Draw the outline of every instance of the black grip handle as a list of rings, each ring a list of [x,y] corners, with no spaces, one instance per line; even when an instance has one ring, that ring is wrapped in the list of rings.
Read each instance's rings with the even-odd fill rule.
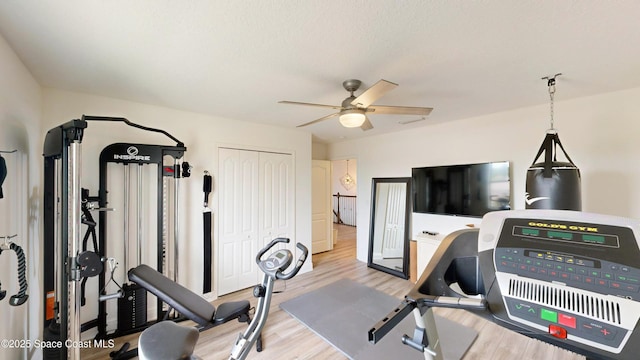
[[[292,278],[297,275],[297,274],[303,265],[307,258],[308,254],[308,249],[306,246],[301,243],[297,243],[296,246],[297,247],[302,251],[302,253],[291,272],[287,274],[278,273],[276,274],[276,278],[282,280],[287,280]]]
[[[9,303],[13,306],[18,306],[24,304],[28,298],[28,296],[26,293],[28,285],[26,278],[26,262],[24,253],[21,247],[15,243],[11,243],[10,248],[12,250],[16,253],[18,261],[18,272],[19,292],[15,295],[11,296]]]
[[[291,239],[287,238],[275,238],[265,247],[259,251],[258,255],[256,257],[256,263],[260,263],[261,259],[262,256],[274,246],[278,243],[289,243]]]

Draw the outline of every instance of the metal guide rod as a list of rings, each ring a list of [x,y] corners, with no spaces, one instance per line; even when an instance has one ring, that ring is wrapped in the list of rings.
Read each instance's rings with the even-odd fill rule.
[[[81,238],[80,234],[81,222],[81,188],[80,184],[81,162],[81,147],[80,142],[76,140],[70,144],[69,149],[68,171],[69,181],[68,206],[69,211],[68,222],[69,236],[68,241],[69,245],[68,249],[71,269],[68,285],[69,302],[67,307],[68,311],[68,338],[72,343],[76,344],[80,342],[81,323],[80,314],[81,307],[80,290],[80,269],[77,263],[77,257],[81,248]],[[80,346],[73,346],[68,353],[68,359],[80,359]]]
[[[54,193],[56,194],[54,207],[55,215],[55,220],[54,229],[58,230],[54,232],[54,251],[52,252],[54,268],[53,267],[54,273],[53,290],[55,303],[54,304],[54,316],[53,321],[59,321],[60,313],[61,309],[60,308],[61,292],[63,288],[63,279],[61,274],[63,274],[61,261],[60,261],[63,255],[58,252],[61,248],[61,233],[62,229],[61,218],[61,207],[60,194],[62,194],[60,181],[61,177],[60,160],[56,160],[54,163],[54,172],[55,176],[53,180],[54,184]]]
[[[177,157],[174,161],[174,226],[174,252],[173,256],[174,272],[174,281],[179,283],[178,271],[179,237],[179,181],[180,167]]]
[[[168,218],[168,192],[167,190],[168,186],[167,182],[167,178],[163,176],[161,179],[162,183],[162,205],[161,215],[162,221],[162,253],[158,255],[161,258],[163,274],[169,276],[168,266],[169,266],[167,255],[169,251],[169,241]]]
[[[137,250],[137,261],[136,266],[142,264],[142,202],[142,191],[143,187],[142,182],[142,164],[139,164],[137,168],[137,212],[136,216],[137,220],[137,236],[136,240]]]
[[[127,277],[126,273],[129,269],[128,263],[129,255],[129,245],[130,247],[129,238],[129,183],[130,183],[129,179],[130,173],[128,164],[124,164],[124,184],[123,188],[124,192],[123,211],[123,230],[124,234],[123,238],[124,244],[124,255],[123,257],[125,282]]]

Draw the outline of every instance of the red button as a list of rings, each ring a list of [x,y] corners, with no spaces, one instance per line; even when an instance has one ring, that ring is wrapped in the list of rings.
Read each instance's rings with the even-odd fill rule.
[[[576,327],[576,318],[571,316],[560,313],[558,319],[558,323],[565,326],[570,327],[575,329]]]
[[[551,324],[549,326],[549,333],[553,336],[562,339],[566,339],[567,337],[567,330],[557,325]]]

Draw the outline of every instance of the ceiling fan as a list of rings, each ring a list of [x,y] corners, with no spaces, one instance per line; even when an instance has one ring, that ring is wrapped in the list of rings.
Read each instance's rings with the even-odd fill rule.
[[[388,106],[382,105],[370,105],[374,102],[399,85],[382,79],[358,96],[354,96],[354,92],[360,87],[362,81],[355,79],[344,80],[342,85],[351,95],[342,101],[342,105],[328,105],[311,103],[288,101],[281,101],[278,103],[311,106],[330,108],[340,111],[297,126],[302,127],[317,123],[339,115],[339,122],[344,126],[350,128],[359,127],[363,130],[369,130],[374,127],[365,114],[385,114],[408,115],[419,115],[428,116],[434,108],[422,107]]]

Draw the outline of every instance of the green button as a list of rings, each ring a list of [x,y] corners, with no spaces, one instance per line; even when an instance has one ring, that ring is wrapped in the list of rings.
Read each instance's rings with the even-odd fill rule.
[[[557,320],[558,316],[557,312],[549,310],[542,308],[540,314],[542,320],[545,320],[550,322],[557,323]]]
[[[611,273],[602,273],[602,276],[607,279],[612,279],[613,277]]]

